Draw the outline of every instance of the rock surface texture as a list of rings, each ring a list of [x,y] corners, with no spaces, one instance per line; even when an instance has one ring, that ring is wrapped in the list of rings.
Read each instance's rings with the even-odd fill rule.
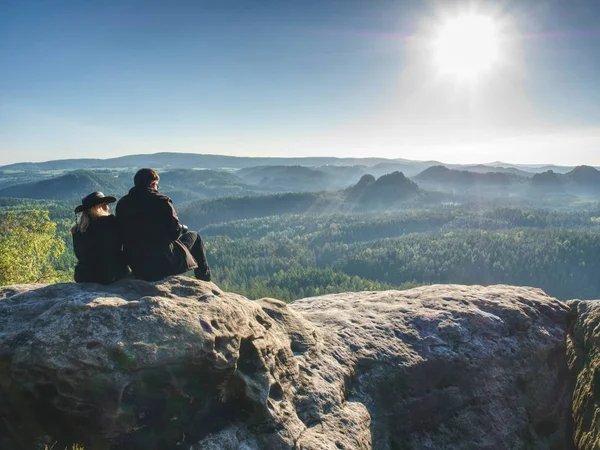
[[[349,400],[365,405],[370,415],[373,449],[570,449],[569,423],[570,395],[565,354],[565,336],[568,308],[537,289],[502,286],[487,287],[442,285],[403,291],[340,294],[302,300],[291,305],[292,309],[316,324],[324,333],[326,353],[342,356],[340,366],[349,370],[345,389]],[[315,380],[331,371],[321,356],[316,356],[317,364],[311,375]]]
[[[569,365],[575,380],[572,402],[574,425],[573,437],[577,448],[584,450],[595,450],[600,448],[600,301],[579,301],[575,300],[568,302],[573,312],[567,341]]]
[[[566,337],[570,308],[536,289],[504,286],[433,286],[404,291],[348,293],[300,300],[290,305],[271,299],[250,301],[239,295],[223,292],[215,285],[177,276],[154,284],[129,279],[113,285],[72,284],[0,287],[0,449],[34,448],[44,442],[61,449],[75,441],[87,449],[311,449],[571,449],[570,408],[570,382],[566,356]]]

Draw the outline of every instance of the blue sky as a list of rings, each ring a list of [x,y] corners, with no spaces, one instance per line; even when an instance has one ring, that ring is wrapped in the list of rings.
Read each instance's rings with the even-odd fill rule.
[[[0,164],[78,157],[103,157],[163,151],[280,156],[373,156],[465,162],[504,160],[516,163],[600,164],[600,3],[594,0],[509,2],[442,2],[371,0],[127,1],[60,1],[0,0]],[[428,47],[421,45],[438,17],[450,17],[467,8],[476,8],[510,25],[510,49],[505,52],[506,65],[474,86],[442,78],[429,63]]]

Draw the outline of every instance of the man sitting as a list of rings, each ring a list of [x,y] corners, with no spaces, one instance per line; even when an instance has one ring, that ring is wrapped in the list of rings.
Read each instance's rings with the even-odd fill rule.
[[[124,255],[135,277],[148,281],[156,281],[171,275],[180,274],[193,269],[197,279],[210,281],[211,277],[210,270],[207,263],[202,241],[198,233],[189,230],[180,223],[170,198],[158,192],[159,177],[156,171],[148,168],[138,170],[134,177],[134,186],[129,193],[120,199],[116,208],[116,214],[122,236]]]

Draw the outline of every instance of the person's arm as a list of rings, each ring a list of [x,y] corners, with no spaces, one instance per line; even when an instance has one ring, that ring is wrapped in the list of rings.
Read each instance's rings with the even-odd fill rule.
[[[177,214],[170,198],[165,197],[164,208],[164,215],[166,222],[165,227],[168,235],[171,240],[176,240],[181,236],[182,230],[182,226],[179,221]]]

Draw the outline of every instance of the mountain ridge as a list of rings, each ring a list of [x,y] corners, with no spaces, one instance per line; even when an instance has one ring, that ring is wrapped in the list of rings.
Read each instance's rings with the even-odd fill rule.
[[[482,164],[447,164],[432,160],[423,161],[400,158],[367,157],[363,158],[323,156],[319,157],[300,157],[233,156],[227,155],[176,152],[159,152],[151,154],[135,154],[109,158],[74,158],[33,162],[18,162],[0,166],[0,171],[13,170],[67,170],[99,168],[112,168],[152,166],[163,168],[188,168],[192,167],[212,169],[219,168],[227,168],[238,169],[246,167],[265,165],[304,165],[315,166],[331,164],[350,165],[368,165],[373,166],[380,163],[398,165],[397,171],[400,165],[415,165],[419,166],[446,165],[455,168],[473,166],[486,166],[492,168],[497,165],[507,170],[515,169],[531,172],[533,168],[537,172],[552,170],[561,173],[565,173],[571,170],[576,166],[563,166],[543,164],[512,164],[501,162],[497,162]]]

